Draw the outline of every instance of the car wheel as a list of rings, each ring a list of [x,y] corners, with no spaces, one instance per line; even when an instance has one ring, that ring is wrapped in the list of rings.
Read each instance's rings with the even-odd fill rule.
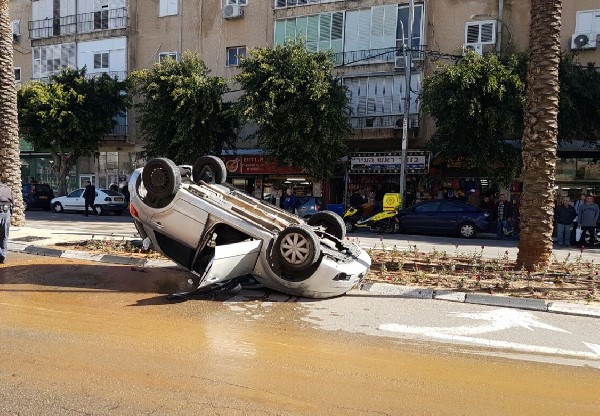
[[[196,161],[193,167],[192,176],[193,181],[198,184],[202,181],[211,184],[221,184],[226,181],[227,173],[224,162],[220,158],[213,156],[203,156]]]
[[[64,209],[61,203],[59,202],[57,202],[53,204],[53,210],[57,213],[63,213],[64,211]]]
[[[114,214],[118,216],[124,215],[123,214],[124,211],[122,210],[116,210],[115,212],[114,210]]]
[[[320,247],[318,238],[311,228],[300,226],[289,226],[280,233],[274,245],[274,250],[283,268],[289,271],[301,271],[311,266],[317,261],[320,256]]]
[[[475,226],[471,223],[463,223],[459,225],[458,230],[459,236],[465,238],[471,238],[475,237],[477,231]]]
[[[351,233],[357,230],[354,222],[350,220],[345,220],[345,224],[346,230],[347,233]]]
[[[170,160],[165,158],[157,158],[149,161],[144,167],[142,173],[142,180],[145,188],[149,196],[156,198],[165,198],[174,194],[181,184],[181,176],[179,168]]]
[[[101,205],[95,205],[93,208],[95,213],[99,216],[103,214],[104,210]]]
[[[335,213],[331,211],[320,211],[309,218],[307,222],[309,226],[322,226],[325,228],[325,232],[339,239],[344,239],[346,232],[346,226],[344,222],[340,216]]]
[[[376,228],[379,232],[387,234],[391,234],[397,231],[397,223],[391,219],[388,219],[380,221],[376,224]]]

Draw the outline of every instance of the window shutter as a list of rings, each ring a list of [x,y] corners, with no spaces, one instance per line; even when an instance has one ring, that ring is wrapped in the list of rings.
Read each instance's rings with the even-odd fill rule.
[[[178,0],[168,0],[168,8],[167,13],[170,15],[176,15],[178,12]]]
[[[371,48],[370,35],[371,31],[370,27],[371,23],[371,9],[361,10],[359,15],[358,34],[358,50],[368,50]]]
[[[346,14],[346,18],[344,34],[345,35],[344,44],[344,51],[348,52],[351,51],[355,51],[359,50],[359,41],[358,43],[359,33],[358,27],[359,25],[359,11],[347,11]]]
[[[295,39],[296,35],[296,20],[294,19],[288,19],[286,23],[286,32],[285,37],[286,35],[286,40],[289,39]]]
[[[370,49],[379,49],[383,47],[383,34],[384,12],[384,6],[377,6],[372,8],[371,22],[370,45]]]
[[[321,13],[319,21],[319,51],[326,51],[330,49],[331,43],[331,13]]]
[[[307,35],[306,37],[307,25],[307,16],[302,16],[304,17],[300,17],[296,18],[296,38],[302,37],[302,38],[306,43]]]
[[[464,43],[478,43],[479,41],[479,32],[480,26],[477,22],[477,24],[467,23],[465,37],[466,42]]]
[[[168,15],[168,0],[159,0],[159,16],[164,16]]]
[[[482,23],[481,26],[481,38],[480,42],[489,44],[491,43],[495,43],[495,24],[493,23]]]
[[[590,33],[593,31],[594,11],[582,11],[577,13],[576,20],[576,33]]]
[[[395,47],[396,39],[396,33],[397,17],[398,9],[396,5],[388,5],[384,7],[383,33],[382,44],[382,48],[390,48]]]
[[[344,16],[343,12],[336,12],[332,14],[331,42],[331,49],[336,53],[343,51],[343,38]]]
[[[275,23],[274,45],[283,45],[285,41],[286,21],[284,20],[277,20]]]
[[[318,50],[319,34],[319,15],[314,15],[312,16],[308,16],[307,23],[307,35],[306,39],[307,49],[312,52],[316,52]]]

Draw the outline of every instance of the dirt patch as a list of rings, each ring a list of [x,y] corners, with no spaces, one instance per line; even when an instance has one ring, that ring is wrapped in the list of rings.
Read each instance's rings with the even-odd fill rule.
[[[142,246],[130,240],[92,239],[84,241],[59,243],[46,247],[62,250],[73,250],[84,251],[96,254],[105,254],[125,256],[135,258],[139,258],[151,260],[170,260],[154,250],[144,250]]]

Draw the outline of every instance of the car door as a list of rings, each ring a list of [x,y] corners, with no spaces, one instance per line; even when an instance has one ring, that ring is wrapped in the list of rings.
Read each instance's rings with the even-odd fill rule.
[[[440,204],[440,208],[438,209],[436,219],[437,227],[440,232],[454,232],[462,221],[464,210],[462,206],[456,203],[448,201],[445,201]]]
[[[67,195],[65,199],[64,208],[66,210],[84,210],[84,199],[82,196],[84,189],[78,189],[73,191]]]
[[[431,232],[435,230],[435,226],[437,211],[440,205],[440,201],[429,201],[418,205],[407,211],[405,215],[401,217],[402,230],[406,232],[427,233]]]

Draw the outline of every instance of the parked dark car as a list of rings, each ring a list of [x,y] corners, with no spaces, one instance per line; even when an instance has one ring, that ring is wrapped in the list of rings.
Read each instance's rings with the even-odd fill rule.
[[[308,196],[296,196],[296,213],[299,217],[307,219],[318,212],[324,209],[322,200],[320,197]]]
[[[433,200],[420,203],[408,209],[402,210],[398,213],[398,217],[400,226],[400,232],[407,233],[438,234],[456,234],[465,238],[473,238],[478,232],[487,231],[490,225],[489,218],[489,214],[485,211],[461,201],[455,200]]]
[[[52,188],[47,184],[41,184],[35,183],[33,184],[24,184],[22,187],[22,194],[25,210],[29,209],[38,208],[46,210],[51,210],[51,200],[55,197]]]

